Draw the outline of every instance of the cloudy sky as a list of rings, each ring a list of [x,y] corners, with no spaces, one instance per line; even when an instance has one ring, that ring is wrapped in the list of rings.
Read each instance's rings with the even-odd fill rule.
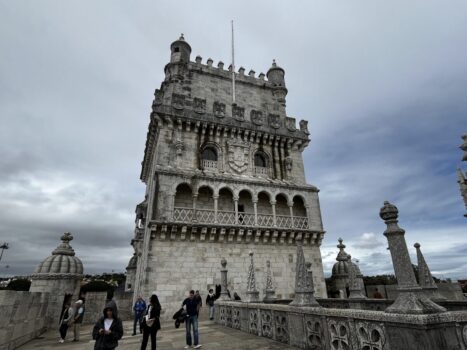
[[[337,237],[344,238],[348,252],[359,259],[364,274],[393,272],[383,233],[385,226],[377,214],[385,199],[399,206],[401,227],[405,228],[409,249],[418,240],[435,275],[454,278],[467,277],[466,221],[455,172],[461,160],[460,135],[467,131],[467,3],[463,1],[252,1],[5,1],[0,0],[0,240],[10,242],[10,247],[0,264],[0,274],[27,274],[54,249],[62,232],[70,231],[76,236],[72,244],[85,265],[86,272],[123,271],[132,253],[130,244],[134,222],[134,207],[145,195],[139,175],[153,93],[163,80],[163,69],[169,58],[169,46],[182,32],[193,49],[193,55],[230,62],[230,19],[236,21],[236,65],[266,73],[274,57],[286,71],[286,81],[289,91],[287,105],[289,116],[309,120],[312,141],[304,154],[309,182],[319,187],[323,221],[327,233],[323,245],[324,272],[328,275],[337,251]]]

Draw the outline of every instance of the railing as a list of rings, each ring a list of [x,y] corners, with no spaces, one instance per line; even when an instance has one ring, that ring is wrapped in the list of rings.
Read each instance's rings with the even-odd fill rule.
[[[238,214],[238,222],[241,226],[242,225],[254,226],[255,222],[255,218],[254,215],[255,214],[245,213],[242,212]]]
[[[264,167],[254,166],[254,173],[258,175],[264,175],[269,176],[269,169],[268,167]]]
[[[217,161],[207,160],[203,159],[201,164],[203,169],[218,169],[218,163]]]
[[[193,217],[193,209],[187,208],[185,208],[175,207],[173,213],[173,220],[176,222],[191,222]]]
[[[306,217],[298,217],[294,216],[293,219],[293,227],[299,229],[307,229],[308,227],[308,218]]]
[[[217,223],[216,221],[214,209],[196,209],[196,215],[194,217],[192,208],[175,207],[173,211],[173,220],[176,222],[190,222],[195,221],[199,223],[209,224],[232,225],[239,225],[265,227],[274,227],[274,216],[270,214],[257,214],[257,225],[255,225],[255,215],[251,213],[238,212],[237,218],[234,211],[217,211]],[[275,227],[282,228],[308,229],[308,217],[293,217],[281,215],[276,215],[276,223]]]
[[[257,215],[258,219],[258,226],[267,227],[272,227],[274,224],[274,219],[273,215],[263,214],[259,214]]]

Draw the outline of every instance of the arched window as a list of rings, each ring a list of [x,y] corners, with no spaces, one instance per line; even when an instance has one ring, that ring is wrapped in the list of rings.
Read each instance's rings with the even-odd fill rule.
[[[217,161],[218,159],[216,150],[212,147],[205,147],[202,153],[202,160]]]
[[[266,167],[268,166],[267,161],[266,155],[265,154],[261,152],[257,152],[254,157],[254,163],[256,167]]]

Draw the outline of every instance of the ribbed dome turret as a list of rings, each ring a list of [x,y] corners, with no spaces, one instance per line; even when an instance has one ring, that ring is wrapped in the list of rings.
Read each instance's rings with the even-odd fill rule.
[[[337,262],[334,265],[332,269],[332,274],[333,276],[342,275],[348,275],[349,271],[348,260],[348,255],[343,248],[347,247],[343,244],[343,242],[342,238],[339,238],[337,247],[339,248],[339,252],[336,258]]]
[[[47,275],[52,276],[57,273],[61,275],[65,274],[70,276],[68,277],[75,277],[79,278],[82,277],[83,271],[83,266],[81,260],[75,256],[75,253],[69,242],[74,238],[68,231],[61,236],[62,243],[53,251],[51,256],[47,257],[44,261],[39,264],[32,276],[33,279],[38,279],[43,278]]]

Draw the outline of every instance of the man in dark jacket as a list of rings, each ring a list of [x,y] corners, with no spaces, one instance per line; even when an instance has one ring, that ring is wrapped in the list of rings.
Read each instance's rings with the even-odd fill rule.
[[[209,316],[210,320],[213,320],[214,318],[214,308],[216,297],[212,288],[209,290],[208,296],[206,298],[206,305],[208,305],[209,309]]]
[[[192,289],[189,293],[189,297],[184,300],[181,307],[186,307],[187,317],[185,322],[186,324],[186,344],[185,348],[190,348],[192,344],[191,328],[193,329],[194,347],[196,349],[202,347],[199,343],[198,324],[198,302],[196,297],[195,299],[195,293]]]
[[[118,345],[118,341],[123,337],[123,332],[122,321],[118,317],[118,313],[117,308],[115,302],[109,302],[106,306],[103,311],[103,316],[96,323],[93,329],[92,335],[95,342],[94,350],[108,350],[115,349]]]
[[[141,325],[142,319],[146,310],[146,304],[144,300],[143,300],[141,296],[138,296],[138,298],[133,308],[134,312],[134,319],[133,332],[132,336],[136,335],[136,325],[138,324],[140,329],[140,333],[142,333],[142,329]]]

